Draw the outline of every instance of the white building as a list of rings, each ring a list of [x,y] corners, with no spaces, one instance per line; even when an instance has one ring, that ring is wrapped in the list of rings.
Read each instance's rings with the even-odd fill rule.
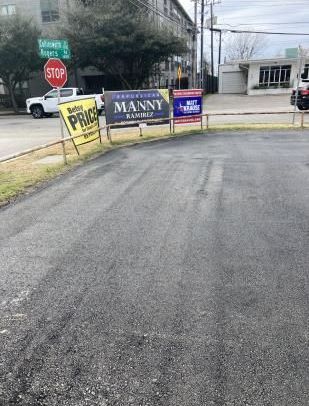
[[[219,93],[246,94],[250,95],[287,94],[291,92],[291,88],[296,87],[299,68],[299,60],[296,58],[274,58],[272,59],[267,59],[240,61],[233,61],[219,65]],[[309,64],[305,64],[305,73],[308,75]]]

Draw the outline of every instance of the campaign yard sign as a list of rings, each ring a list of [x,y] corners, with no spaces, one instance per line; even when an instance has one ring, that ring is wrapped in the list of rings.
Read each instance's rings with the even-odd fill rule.
[[[174,112],[175,124],[180,124],[197,122],[201,122],[201,117],[194,117],[202,114],[203,110],[202,102],[203,100],[203,93],[202,89],[191,89],[189,90],[174,90],[173,94],[174,98]]]
[[[106,123],[107,125],[119,123],[134,122],[139,122],[156,119],[165,119],[169,118],[170,111],[169,102],[169,93],[168,89],[153,89],[149,90],[117,91],[105,92],[105,103]]]
[[[73,139],[75,147],[96,140],[100,137],[99,120],[95,98],[86,98],[70,102],[66,102],[59,104],[60,113],[65,123],[71,137],[78,137]]]

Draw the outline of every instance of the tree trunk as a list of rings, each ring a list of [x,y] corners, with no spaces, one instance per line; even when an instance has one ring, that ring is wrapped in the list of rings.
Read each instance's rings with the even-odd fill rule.
[[[6,86],[9,92],[10,98],[14,112],[18,113],[18,108],[14,92],[14,89],[10,78],[9,78],[6,84]]]

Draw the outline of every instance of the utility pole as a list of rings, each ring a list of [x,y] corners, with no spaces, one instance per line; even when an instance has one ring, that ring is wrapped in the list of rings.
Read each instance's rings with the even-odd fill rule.
[[[204,24],[205,4],[205,0],[201,0],[201,51],[200,70],[200,75],[201,89],[204,89]]]
[[[219,74],[220,76],[219,66],[221,63],[222,44],[222,31],[223,30],[214,28],[213,27],[212,32],[218,32],[219,34],[219,43],[218,60],[218,84],[219,82]]]
[[[295,124],[296,111],[297,107],[297,103],[299,95],[299,89],[301,78],[301,73],[303,68],[304,58],[304,53],[302,48],[300,44],[298,50],[299,62],[299,66],[297,82],[295,96],[295,100],[293,118],[292,123]]]
[[[210,21],[211,41],[211,92],[214,93],[214,45],[214,29],[213,27],[214,23],[214,19],[213,8],[214,4],[218,4],[222,1],[220,0],[207,0],[207,6],[210,5]],[[220,55],[221,49],[221,44],[219,53]],[[221,42],[221,38],[220,36],[220,40]]]
[[[213,0],[210,5],[211,15],[211,92],[214,93],[214,56],[213,37]]]
[[[197,36],[198,32],[197,23],[197,6],[198,0],[193,0],[194,2],[194,23],[192,39],[193,40],[192,51],[192,87],[195,88],[197,87]]]
[[[221,63],[221,58],[222,42],[222,31],[220,28],[219,33],[219,49],[218,64],[219,66]]]

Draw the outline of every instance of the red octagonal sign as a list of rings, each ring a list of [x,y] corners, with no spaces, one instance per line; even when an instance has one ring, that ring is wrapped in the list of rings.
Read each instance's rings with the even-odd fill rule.
[[[53,87],[57,87],[60,88],[64,86],[64,85],[67,81],[67,72],[66,67],[60,59],[50,58],[47,62],[44,67],[44,70],[45,78],[49,84]]]

